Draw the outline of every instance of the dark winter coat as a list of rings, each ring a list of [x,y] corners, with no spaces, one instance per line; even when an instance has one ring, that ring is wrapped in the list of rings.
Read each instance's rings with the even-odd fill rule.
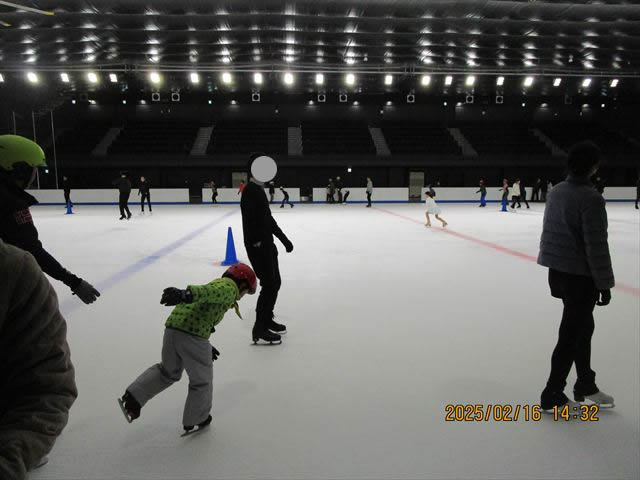
[[[123,194],[130,194],[132,186],[130,181],[128,178],[124,177],[120,177],[112,182],[112,184],[118,188],[120,193]]]
[[[586,178],[577,178],[569,176],[567,180],[556,185],[547,196],[538,260],[538,264],[566,273],[592,277],[598,290],[611,289],[615,284],[608,244],[608,225],[604,199]]]
[[[150,186],[148,181],[143,181],[145,182],[140,182],[139,187],[139,192],[137,192],[141,195],[148,195],[150,190]]]
[[[38,232],[33,222],[29,207],[38,203],[35,198],[8,180],[0,177],[0,239],[5,242],[27,251],[33,255],[43,271],[53,278],[63,282],[73,290],[80,284],[81,279],[63,268],[58,261],[49,254],[44,248],[38,237]]]
[[[273,237],[274,235],[284,243],[288,240],[272,216],[269,206],[269,202],[262,186],[250,181],[246,186],[243,192],[240,204],[241,208],[244,240],[245,246],[250,247],[259,242],[263,242],[269,244],[273,244]]]
[[[67,424],[69,410],[77,396],[74,371],[66,338],[66,323],[59,311],[56,294],[31,254],[0,241],[0,270],[2,277],[0,284],[0,363],[2,370],[0,381],[0,479],[22,480],[52,448],[56,439]]]

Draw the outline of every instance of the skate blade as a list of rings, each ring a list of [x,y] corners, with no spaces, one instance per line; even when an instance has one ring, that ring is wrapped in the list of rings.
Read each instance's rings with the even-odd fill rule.
[[[283,335],[287,334],[287,330],[281,331],[270,330],[272,333],[280,335]]]
[[[256,346],[269,346],[278,345],[282,344],[282,340],[273,341],[271,342],[260,339],[256,340],[255,338],[253,341],[253,345]]]
[[[586,406],[597,405],[599,409],[610,409],[615,407],[615,403],[601,403],[595,402],[589,399],[585,398],[584,400],[576,402],[580,405]]]
[[[182,437],[186,437],[194,434],[202,432],[202,431],[207,429],[211,426],[209,425],[208,425],[204,427],[196,427],[192,430],[183,432],[180,436],[182,439]]]
[[[126,410],[124,406],[124,403],[121,398],[118,398],[117,400],[122,412],[126,419],[128,423],[132,423],[133,420],[129,415]]]

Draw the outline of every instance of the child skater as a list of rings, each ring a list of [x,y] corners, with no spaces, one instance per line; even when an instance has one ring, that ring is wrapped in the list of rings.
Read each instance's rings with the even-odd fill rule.
[[[479,193],[481,194],[479,207],[486,207],[486,198],[487,190],[483,179],[481,179],[479,183],[479,190],[475,193]]]
[[[209,343],[208,339],[222,319],[227,310],[234,308],[240,318],[237,302],[247,293],[254,294],[257,286],[257,280],[254,271],[246,264],[239,263],[230,267],[223,273],[222,277],[204,285],[190,285],[184,290],[172,287],[164,289],[160,304],[175,307],[166,320],[161,358],[161,363],[152,366],[142,373],[126,390],[122,398],[118,400],[127,420],[131,422],[140,416],[140,410],[149,400],[179,380],[185,369],[189,379],[189,389],[183,413],[183,423],[185,434],[190,432],[197,426],[199,430],[209,425],[212,419],[210,412],[212,404],[212,383],[213,377],[212,362],[218,358],[219,352]]]
[[[434,214],[436,219],[442,222],[443,229],[449,224],[440,216],[441,210],[437,205],[433,197],[433,194],[430,190],[425,192],[426,206],[426,210],[425,215],[427,220],[425,224],[426,227],[431,227],[431,224],[429,214]]]
[[[507,212],[508,199],[509,193],[509,188],[508,181],[505,177],[503,180],[503,185],[501,189],[498,190],[503,192],[502,197],[502,206],[501,211],[503,212]]]

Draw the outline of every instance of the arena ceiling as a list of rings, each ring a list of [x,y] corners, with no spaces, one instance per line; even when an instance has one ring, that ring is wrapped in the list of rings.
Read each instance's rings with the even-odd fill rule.
[[[0,3],[0,73],[101,71],[126,72],[264,72],[268,73],[295,72],[355,73],[361,77],[391,74],[416,75],[425,73],[446,74],[583,76],[619,78],[640,76],[640,2],[619,1],[453,0],[316,0],[281,1],[228,0],[16,0]],[[9,3],[16,3],[30,10],[13,7]],[[39,13],[30,9],[44,10],[50,14]]]

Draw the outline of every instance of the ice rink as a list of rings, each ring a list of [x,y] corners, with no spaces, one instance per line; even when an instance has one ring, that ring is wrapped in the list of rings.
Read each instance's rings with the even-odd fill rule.
[[[561,302],[549,296],[546,269],[535,264],[542,221],[543,205],[502,214],[495,203],[482,210],[473,204],[440,204],[450,227],[425,229],[421,204],[341,205],[298,205],[293,209],[272,208],[275,218],[296,248],[288,255],[278,242],[283,283],[276,308],[277,320],[289,327],[281,347],[252,346],[251,332],[257,295],[239,302],[244,321],[229,312],[210,340],[222,354],[214,364],[213,428],[201,434],[180,439],[182,410],[187,388],[186,378],[150,402],[132,425],[126,422],[115,400],[138,374],[159,360],[163,326],[170,309],[159,304],[162,288],[209,282],[225,270],[219,264],[224,257],[227,227],[232,226],[239,259],[246,262],[239,205],[155,206],[153,216],[139,216],[137,204],[131,221],[118,221],[117,206],[76,206],[74,215],[64,215],[63,207],[38,207],[31,209],[43,243],[65,267],[94,284],[103,294],[95,304],[86,307],[62,284],[53,280],[67,322],[79,393],[68,424],[50,456],[50,463],[29,477],[33,479],[368,479],[391,478],[434,479],[637,479],[640,475],[640,220],[631,203],[608,204],[610,244],[617,284],[610,307],[596,307],[592,362],[600,389],[615,396],[616,409],[600,412],[598,422],[534,420],[467,422],[445,422],[446,404],[535,405],[546,381],[562,309]],[[566,391],[569,395],[576,374],[572,371]]]

